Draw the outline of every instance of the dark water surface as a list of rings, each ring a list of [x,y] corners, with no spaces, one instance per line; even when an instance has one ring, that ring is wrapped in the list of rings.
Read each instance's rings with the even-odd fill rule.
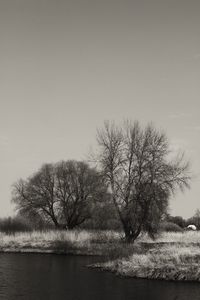
[[[134,279],[120,278],[108,272],[103,272],[85,267],[85,266],[99,260],[94,257],[81,257],[75,256],[53,255],[27,254],[0,254],[0,299],[7,300],[21,299],[30,300],[59,300],[63,299],[74,300],[84,299],[89,300],[117,300],[121,299],[144,300],[195,300],[200,299],[200,283],[180,283],[150,280]]]

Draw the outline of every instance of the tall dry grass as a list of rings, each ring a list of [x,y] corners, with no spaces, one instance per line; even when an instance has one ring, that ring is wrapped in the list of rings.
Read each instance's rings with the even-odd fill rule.
[[[85,230],[60,231],[53,230],[48,231],[19,232],[12,235],[8,235],[4,233],[0,232],[0,247],[8,247],[11,245],[22,246],[29,245],[34,247],[39,246],[46,246],[55,242],[66,242],[70,244],[79,245],[103,244],[112,243],[117,243],[122,242],[123,238],[123,233],[118,231],[106,230],[107,231],[95,230],[91,231]],[[142,234],[135,243],[143,243],[156,244],[160,243],[195,244],[200,244],[200,232],[186,231],[182,233],[178,232],[175,233],[171,232],[166,232],[161,234],[154,240],[150,239],[147,234]]]
[[[13,249],[17,249],[33,248],[31,249],[40,248],[40,249],[57,248],[63,249],[70,248],[78,248],[85,247],[89,248],[93,244],[114,243],[119,241],[121,237],[120,232],[110,231],[89,231],[85,230],[61,231],[52,230],[50,231],[44,231],[22,232],[16,233],[12,235],[8,235],[4,233],[0,233],[0,249],[12,248]]]
[[[200,281],[200,232],[185,232],[181,233],[164,233],[154,241],[150,240],[146,235],[140,236],[140,242],[150,244],[151,246],[148,251],[144,251],[140,253],[133,253],[127,257],[121,258],[97,265],[97,267],[115,272],[118,274],[126,276],[146,278],[156,279],[177,280],[188,280]]]
[[[147,234],[144,234],[140,236],[139,240],[140,242],[155,243],[200,243],[200,231],[184,231],[182,232],[164,232],[157,236],[155,240],[150,239]]]

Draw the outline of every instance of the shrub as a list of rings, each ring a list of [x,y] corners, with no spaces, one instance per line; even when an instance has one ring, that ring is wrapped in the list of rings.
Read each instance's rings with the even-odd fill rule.
[[[160,229],[161,231],[172,232],[180,232],[184,230],[178,225],[174,223],[170,222],[163,222],[162,224],[161,222]]]
[[[173,223],[177,225],[182,228],[185,228],[186,226],[186,220],[182,218],[184,217],[179,216],[168,216],[167,220],[165,221]]]
[[[20,232],[31,231],[31,226],[24,220],[18,217],[12,217],[14,218],[9,217],[7,218],[0,219],[0,231],[3,232],[7,234],[11,234],[16,232]]]
[[[92,217],[89,219],[82,225],[80,227],[84,229],[91,230],[121,230],[121,223],[118,218],[117,216],[116,209],[114,208],[112,203],[96,203],[93,212]]]

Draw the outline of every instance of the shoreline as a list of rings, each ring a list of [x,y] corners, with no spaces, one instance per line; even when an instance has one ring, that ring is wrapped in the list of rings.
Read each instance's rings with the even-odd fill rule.
[[[43,254],[104,257],[104,261],[88,266],[103,271],[108,271],[122,277],[135,278],[177,281],[191,281],[200,282],[200,233],[195,233],[174,234],[170,235],[165,233],[155,241],[151,241],[145,236],[137,241],[133,244],[128,244],[122,241],[120,233],[108,231],[104,232],[75,231],[71,232],[55,231],[50,232],[43,232],[21,233],[13,235],[7,235],[0,233],[0,253]]]

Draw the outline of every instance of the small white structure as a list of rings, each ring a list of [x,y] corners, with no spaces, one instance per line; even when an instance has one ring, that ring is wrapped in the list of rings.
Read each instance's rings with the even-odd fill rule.
[[[190,230],[196,231],[197,229],[195,225],[189,225],[188,224],[187,229]]]

